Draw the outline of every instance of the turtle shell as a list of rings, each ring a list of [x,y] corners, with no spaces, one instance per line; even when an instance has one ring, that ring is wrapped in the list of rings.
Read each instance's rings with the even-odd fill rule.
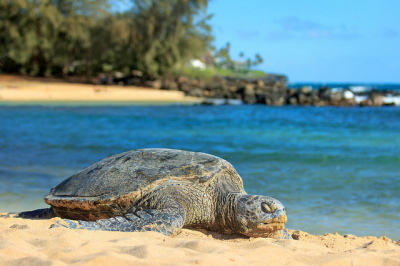
[[[96,210],[96,212],[115,212],[123,213],[125,209],[133,206],[142,198],[156,189],[174,182],[183,182],[198,186],[207,186],[222,182],[211,182],[216,178],[225,178],[223,182],[228,190],[243,191],[243,185],[242,180],[230,163],[218,157],[203,153],[166,149],[141,149],[126,152],[108,157],[92,165],[73,175],[52,189],[45,197],[45,202],[57,209],[61,209],[66,213],[74,209],[84,211]],[[119,215],[117,213],[109,216]]]

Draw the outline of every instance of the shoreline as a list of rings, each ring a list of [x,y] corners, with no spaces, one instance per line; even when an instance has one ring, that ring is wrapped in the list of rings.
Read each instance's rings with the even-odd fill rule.
[[[111,263],[115,265],[132,264],[188,264],[215,265],[217,261],[219,265],[241,265],[248,264],[265,265],[266,261],[274,265],[288,264],[293,265],[398,265],[400,261],[400,242],[396,242],[384,237],[379,238],[374,236],[358,237],[350,234],[342,236],[337,234],[313,235],[300,231],[289,230],[297,240],[281,240],[261,238],[250,238],[238,235],[226,235],[204,230],[183,229],[181,233],[174,237],[168,237],[158,233],[150,232],[139,233],[133,232],[119,232],[95,231],[61,228],[49,228],[61,218],[54,218],[46,220],[36,219],[8,218],[0,217],[0,260],[4,265],[27,264],[50,264],[65,265],[75,263],[82,265],[103,265]]]
[[[157,82],[158,86],[151,87],[108,85],[102,85],[83,83],[75,77],[71,77],[67,80],[52,78],[42,78],[0,74],[0,105],[73,105],[77,106],[88,105],[117,106],[142,105],[163,105],[180,104],[191,105],[195,104],[214,105],[264,104],[270,106],[338,106],[342,107],[369,106],[400,106],[400,92],[395,92],[373,91],[361,93],[353,93],[348,90],[338,91],[338,88],[321,87],[318,91],[305,87],[294,89],[289,87],[280,81],[265,83],[261,80],[257,80],[219,79],[206,86],[201,82],[185,78],[174,80],[166,80],[161,87],[162,82]],[[356,89],[361,86],[352,86]]]
[[[0,75],[0,103],[80,103],[91,103],[110,104],[115,103],[130,104],[153,103],[165,104],[176,103],[193,104],[201,102],[201,98],[185,96],[183,92],[177,91],[169,91],[145,88],[134,86],[124,86],[124,87],[113,85],[109,86],[77,83],[69,83],[65,81],[53,79],[46,79],[28,78],[19,76],[5,75]]]

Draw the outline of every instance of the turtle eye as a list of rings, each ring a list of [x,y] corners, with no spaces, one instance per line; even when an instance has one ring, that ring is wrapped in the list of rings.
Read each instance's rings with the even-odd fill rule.
[[[267,213],[271,213],[272,211],[270,207],[269,207],[267,203],[263,202],[261,204],[261,208],[263,212]]]
[[[273,213],[276,209],[276,207],[275,206],[271,206],[267,203],[266,202],[262,202],[261,204],[261,208],[263,212],[268,213]]]

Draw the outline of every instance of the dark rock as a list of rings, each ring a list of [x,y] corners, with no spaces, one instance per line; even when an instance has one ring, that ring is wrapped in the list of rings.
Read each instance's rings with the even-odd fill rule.
[[[152,81],[148,81],[146,82],[146,86],[149,87],[156,89],[161,89],[162,87],[162,82],[159,80],[156,80]]]
[[[167,90],[178,90],[179,88],[177,83],[174,79],[170,78],[165,78],[167,79],[164,79],[162,83],[162,87],[160,88]]]
[[[312,105],[318,105],[319,101],[320,103],[319,92],[316,90],[312,90],[309,94],[310,100]]]
[[[288,99],[287,103],[291,105],[297,105],[298,104],[298,100],[297,97],[293,96],[292,96],[289,98]]]
[[[341,91],[339,92],[331,93],[330,100],[332,103],[336,103],[342,101],[344,99],[343,92]]]
[[[204,97],[205,95],[204,96],[204,91],[202,89],[198,88],[193,88],[186,92],[186,95],[194,97]]]
[[[375,92],[374,92],[369,95],[369,99],[371,100],[372,106],[380,106],[384,105],[383,97],[384,96]]]
[[[297,95],[297,98],[298,104],[303,105],[311,105],[311,100],[308,93],[304,93],[304,92],[300,90]]]
[[[244,103],[249,104],[253,104],[257,102],[256,96],[255,93],[255,86],[252,84],[246,84],[242,90],[243,99]]]
[[[383,98],[384,97],[380,94],[376,92],[371,92],[367,100],[361,102],[360,105],[361,106],[380,106],[384,105]]]
[[[234,104],[239,104],[243,102],[247,104],[258,104],[274,105],[278,106],[287,104],[292,105],[305,105],[324,106],[328,105],[337,106],[352,106],[356,105],[353,92],[349,97],[348,91],[338,91],[332,92],[331,88],[324,86],[317,90],[313,90],[311,87],[305,86],[299,89],[287,88],[286,84],[287,78],[283,76],[278,76],[272,75],[256,79],[228,78],[216,77],[208,82],[201,80],[182,76],[174,78],[165,78],[161,84],[161,89],[176,90],[181,90],[187,95],[198,97],[203,97],[209,99],[219,99],[214,102],[211,100],[204,104],[221,104],[222,99],[224,99],[224,104],[231,102]],[[362,92],[369,98],[359,104],[362,106],[379,106],[386,105],[383,101],[384,95],[400,95],[399,92],[385,91],[375,91],[369,92]],[[154,88],[160,88],[160,82],[153,79],[145,84]]]
[[[319,98],[324,101],[330,101],[331,97],[331,89],[328,87],[327,87],[324,86],[319,89]]]

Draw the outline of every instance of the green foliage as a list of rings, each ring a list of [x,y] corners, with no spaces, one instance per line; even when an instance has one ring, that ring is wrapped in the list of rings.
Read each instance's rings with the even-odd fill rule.
[[[110,11],[111,1],[105,0],[0,0],[0,61],[4,58],[14,61],[16,65],[21,66],[20,72],[32,75],[44,75],[55,74],[66,75],[72,71],[76,74],[85,74],[89,77],[105,68],[128,72],[133,69],[138,69],[148,75],[157,76],[172,72],[193,58],[198,57],[209,47],[212,40],[211,29],[207,21],[212,17],[206,14],[208,0],[132,0],[133,8],[120,13]]]
[[[254,60],[251,60],[249,57],[245,62],[239,61],[233,61],[230,55],[230,43],[228,42],[225,46],[225,47],[220,48],[215,54],[216,59],[217,57],[216,67],[218,68],[231,70],[237,72],[249,72],[251,67],[253,67],[263,63],[263,60],[261,56],[257,53]],[[244,53],[240,51],[239,56],[241,59],[244,57]]]
[[[193,58],[198,57],[206,50],[212,40],[210,27],[207,23],[211,16],[206,14],[207,0],[133,0],[134,8],[129,12],[135,24],[134,41],[135,49],[132,56],[135,58],[134,67],[150,75],[161,75],[169,73],[189,60]]]
[[[248,78],[253,78],[262,77],[267,75],[268,74],[261,70],[246,70],[236,71],[232,69],[224,68],[207,68],[203,70],[204,69],[192,68],[184,68],[181,72],[181,73],[190,77],[197,78],[207,81],[212,79],[212,78],[216,76],[225,77]]]
[[[181,74],[185,76],[196,78],[206,81],[208,81],[212,79],[213,77],[217,75],[215,69],[210,68],[202,69],[187,67],[178,72]]]
[[[37,76],[56,75],[65,76],[70,74],[79,75],[86,75],[88,79],[100,72],[120,71],[128,74],[133,70],[139,70],[148,76],[171,75],[181,73],[207,80],[213,76],[238,76],[249,77],[265,75],[249,69],[263,62],[261,56],[257,53],[254,60],[248,59],[244,62],[233,61],[230,55],[230,42],[214,53],[220,61],[215,68],[202,70],[187,68],[187,63],[192,59],[201,57],[206,50],[210,51],[213,39],[209,22],[212,16],[206,13],[208,0],[131,0],[132,8],[119,13],[111,11],[111,5],[119,1],[101,0],[0,0],[0,71],[14,71],[18,68],[21,73]],[[244,60],[244,55],[242,51],[239,56]]]

